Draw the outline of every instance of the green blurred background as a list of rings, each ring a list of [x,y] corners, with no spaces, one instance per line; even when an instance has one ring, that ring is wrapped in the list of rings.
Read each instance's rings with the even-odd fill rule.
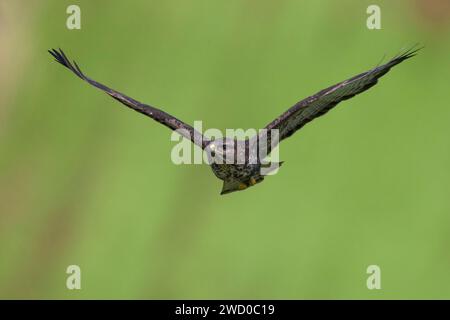
[[[336,298],[450,298],[450,91],[450,4],[449,0],[421,1],[244,0],[94,1],[0,1],[0,253],[0,298],[265,298],[269,299]],[[246,191],[220,197],[221,183],[206,165],[175,166],[170,159],[170,130],[127,108],[83,82],[55,63],[46,50],[61,46],[89,76],[139,100],[161,108],[187,122],[203,120],[205,128],[261,128],[300,99],[376,65],[385,54],[389,57],[418,41],[426,47],[418,56],[395,68],[370,91],[344,103],[281,144],[280,157],[286,162],[277,175]],[[366,6],[376,3],[382,8],[382,30],[366,29]],[[66,289],[66,268],[73,263],[82,267],[82,290]],[[72,3],[81,6],[81,30],[66,29],[66,7]],[[366,289],[366,268],[373,263],[381,268],[381,290]]]

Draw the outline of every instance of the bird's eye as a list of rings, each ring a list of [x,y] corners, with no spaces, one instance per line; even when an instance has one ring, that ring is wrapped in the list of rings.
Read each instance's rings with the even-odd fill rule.
[[[215,157],[215,145],[213,144],[211,144],[210,149],[210,153],[212,157]]]

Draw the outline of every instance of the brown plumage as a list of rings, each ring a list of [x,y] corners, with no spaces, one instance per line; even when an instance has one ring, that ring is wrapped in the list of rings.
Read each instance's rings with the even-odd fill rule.
[[[414,56],[422,48],[412,48],[393,58],[385,64],[381,65],[320,91],[314,95],[300,101],[266,126],[265,128],[269,131],[265,148],[259,145],[259,153],[252,153],[253,148],[258,148],[258,142],[265,136],[257,135],[245,141],[245,163],[221,163],[216,159],[236,159],[236,145],[234,140],[227,138],[211,141],[189,125],[159,109],[139,102],[123,94],[93,80],[83,74],[74,60],[72,64],[62,50],[49,50],[50,54],[61,64],[70,70],[83,80],[105,92],[112,97],[127,106],[155,120],[173,130],[183,129],[178,132],[206,151],[213,171],[217,177],[223,181],[222,194],[243,190],[260,182],[265,178],[260,169],[267,166],[261,163],[260,154],[268,155],[276,144],[290,136],[309,122],[327,112],[341,102],[367,90],[376,84],[380,78],[388,72],[394,66]],[[278,130],[279,138],[277,142],[270,140],[270,130]]]

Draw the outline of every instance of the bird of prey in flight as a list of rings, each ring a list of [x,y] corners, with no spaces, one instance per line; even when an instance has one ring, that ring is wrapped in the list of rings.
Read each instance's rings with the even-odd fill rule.
[[[94,80],[84,75],[74,60],[72,64],[63,51],[53,49],[48,51],[57,61],[83,80],[103,91],[126,106],[151,118],[171,129],[177,131],[207,152],[209,161],[214,174],[223,181],[222,194],[243,190],[260,182],[265,178],[261,168],[267,166],[260,155],[268,155],[277,144],[290,136],[306,124],[314,119],[323,115],[342,101],[351,98],[375,85],[380,77],[386,74],[394,66],[412,57],[421,49],[412,48],[396,56],[386,63],[322,90],[317,93],[298,102],[265,127],[266,131],[264,137],[260,133],[243,141],[243,144],[236,143],[235,139],[226,138],[211,140],[201,134],[191,126],[161,110],[133,99]],[[244,161],[224,162],[223,159],[236,159],[239,152],[244,153]],[[271,140],[272,135],[267,133],[277,132],[277,139]],[[237,150],[237,145],[244,145],[243,152]],[[264,139],[266,143],[260,143]]]

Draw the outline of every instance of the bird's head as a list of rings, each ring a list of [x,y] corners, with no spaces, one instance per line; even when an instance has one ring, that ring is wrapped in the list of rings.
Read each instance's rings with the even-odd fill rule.
[[[206,147],[205,151],[207,152],[209,163],[212,164],[212,163],[219,164],[234,163],[236,158],[237,144],[235,140],[227,138],[217,139],[213,141]]]

